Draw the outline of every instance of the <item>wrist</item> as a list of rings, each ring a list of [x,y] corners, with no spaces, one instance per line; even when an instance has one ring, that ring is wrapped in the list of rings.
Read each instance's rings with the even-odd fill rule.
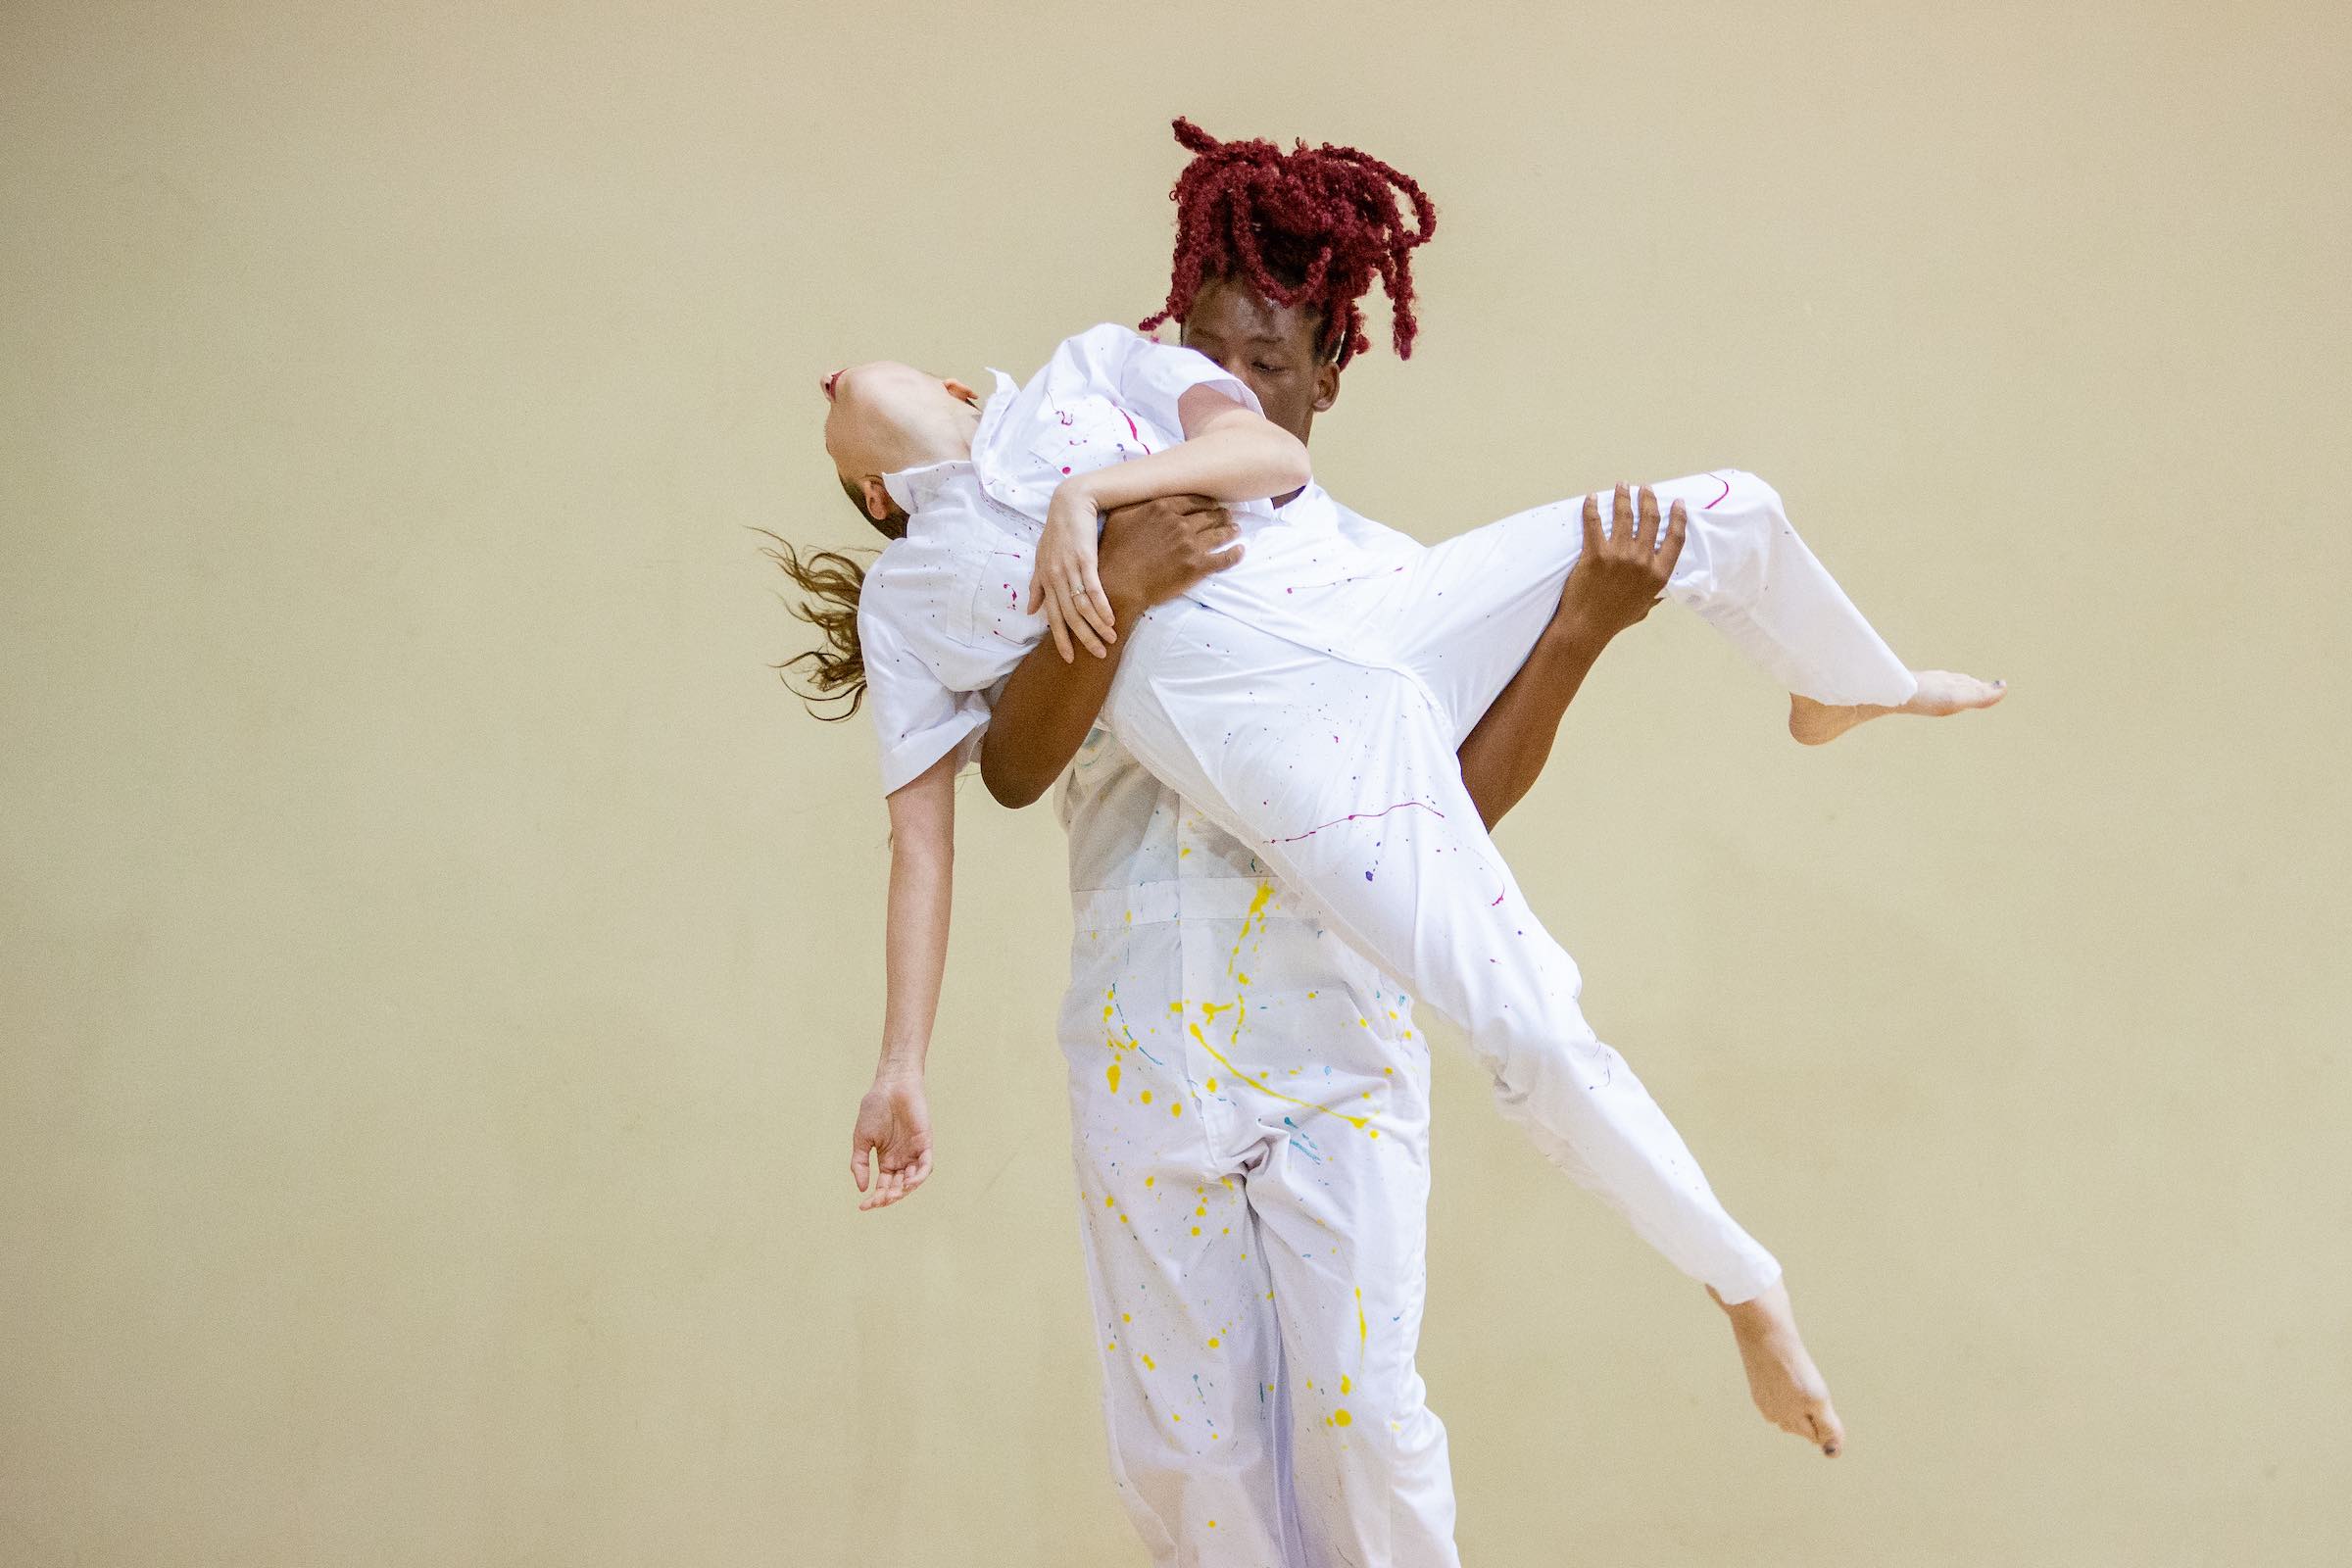
[[[1545,625],[1531,656],[1531,660],[1590,665],[1622,627],[1610,624],[1579,608],[1564,605]]]
[[[893,1078],[919,1080],[924,1072],[926,1048],[920,1043],[901,1043],[885,1041],[875,1072],[877,1080]]]

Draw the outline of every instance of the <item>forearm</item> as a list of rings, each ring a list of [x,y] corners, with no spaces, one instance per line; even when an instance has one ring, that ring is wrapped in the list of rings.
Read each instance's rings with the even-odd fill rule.
[[[1462,779],[1489,829],[1525,797],[1544,769],[1565,712],[1609,640],[1609,633],[1562,616],[1549,623],[1516,675],[1492,704],[1457,751]]]
[[[886,914],[885,1005],[879,1072],[906,1071],[919,1074],[924,1066],[941,994],[952,909],[954,779],[956,760],[950,754],[918,779],[891,796],[892,855]]]
[[[1313,477],[1305,446],[1283,430],[1251,416],[1204,431],[1166,450],[1096,469],[1063,482],[1077,487],[1102,511],[1168,496],[1200,495],[1222,502],[1244,502],[1268,498],[1298,489]]]
[[[1016,808],[1032,804],[1046,793],[1074,757],[1099,716],[1126,647],[1125,637],[1109,643],[1103,657],[1083,656],[1065,662],[1050,643],[1040,643],[1014,671],[993,707],[991,720],[982,742],[980,765],[984,785],[999,804]],[[1131,629],[1142,612],[1135,606],[1112,601],[1119,626]]]

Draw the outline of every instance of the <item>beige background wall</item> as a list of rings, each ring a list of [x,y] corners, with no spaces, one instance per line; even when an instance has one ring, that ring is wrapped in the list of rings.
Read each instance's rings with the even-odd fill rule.
[[[1605,662],[1505,847],[1588,972],[1590,1008],[1676,1115],[1738,1212],[1781,1253],[1852,1436],[1834,1466],[1760,1425],[1713,1308],[1506,1130],[1458,1052],[1443,1058],[1427,1377],[1452,1434],[1465,1547],[1474,1564],[2315,1564],[2346,1561],[2352,1193],[2346,1170],[2345,609],[2352,417],[2345,12],[2338,5],[1186,8],[801,6],[640,4],[0,6],[0,1564],[1110,1564],[1142,1561],[1105,1479],[1051,1026],[1065,929],[1055,824],[966,795],[962,911],[934,1073],[940,1171],[909,1206],[857,1216],[841,1156],[877,1034],[883,830],[866,732],[808,722],[764,667],[793,644],[751,526],[855,543],[817,444],[814,374],[852,356],[1027,371],[1065,331],[1149,312],[1164,285],[1176,112],[1220,132],[1356,141],[1421,176],[1443,206],[1418,357],[1364,361],[1315,445],[1340,495],[1427,538],[1589,485],[1734,463],[1763,472],[1901,649],[2013,681],[2003,712],[1802,752],[1780,737],[1772,696],[1692,623],[1662,613]]]

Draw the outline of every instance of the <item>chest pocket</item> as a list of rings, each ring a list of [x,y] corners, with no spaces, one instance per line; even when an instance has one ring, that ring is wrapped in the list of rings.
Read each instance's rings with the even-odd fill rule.
[[[1057,400],[1039,421],[1028,452],[1037,468],[1035,479],[1050,486],[1065,476],[1099,469],[1156,450],[1136,421],[1105,397],[1097,393]]]

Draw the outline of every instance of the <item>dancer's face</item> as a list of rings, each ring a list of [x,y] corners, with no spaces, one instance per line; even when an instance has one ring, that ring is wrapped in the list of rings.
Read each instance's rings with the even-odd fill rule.
[[[829,404],[824,429],[825,446],[845,489],[872,520],[886,521],[901,514],[882,483],[883,474],[954,455],[959,434],[967,450],[972,413],[979,400],[971,388],[956,379],[934,376],[898,362],[871,362],[839,369],[821,379],[820,387]]]
[[[1340,369],[1316,355],[1317,313],[1306,305],[1273,305],[1243,281],[1222,278],[1202,285],[1181,326],[1181,343],[1202,353],[1255,393],[1268,419],[1304,442],[1308,439],[1314,415],[1332,408],[1339,391]]]

